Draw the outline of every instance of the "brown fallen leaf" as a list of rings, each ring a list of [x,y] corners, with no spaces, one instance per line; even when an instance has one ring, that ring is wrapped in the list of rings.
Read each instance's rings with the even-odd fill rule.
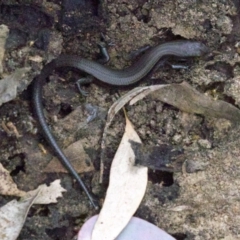
[[[65,149],[63,151],[73,166],[75,170],[79,173],[88,172],[93,171],[94,169],[91,159],[85,151],[83,147],[86,141],[87,140],[79,140],[70,145]],[[44,170],[44,172],[67,172],[67,171],[56,157],[53,157],[53,158]]]
[[[177,84],[159,85],[151,86],[144,92],[141,93],[136,96],[130,101],[130,105],[131,105],[138,101],[150,93],[152,98],[157,99],[164,102],[176,107],[181,110],[190,113],[194,113],[203,115],[207,117],[224,118],[235,122],[240,120],[240,110],[234,106],[224,101],[219,100],[215,100],[212,98],[204,94],[199,92],[192,87],[186,82],[181,82],[183,83]]]
[[[130,144],[129,140],[140,143],[142,142],[134,129],[130,121],[126,117],[126,125],[125,132],[118,149],[113,160],[110,172],[110,178],[109,185],[104,203],[94,228],[92,235],[92,240],[114,240],[128,223],[140,204],[145,192],[147,184],[147,167],[139,166],[135,166],[135,156]]]
[[[183,83],[177,84],[156,85],[145,87],[138,87],[132,90],[123,96],[114,103],[111,107],[108,112],[108,118],[107,125],[111,125],[110,124],[113,118],[118,111],[129,102],[130,105],[132,105],[143,98],[150,94],[152,98],[169,104],[178,108],[183,111],[190,113],[202,114],[207,117],[224,118],[233,121],[240,121],[240,110],[231,104],[221,100],[216,100],[204,94],[199,92],[186,82],[181,82]]]

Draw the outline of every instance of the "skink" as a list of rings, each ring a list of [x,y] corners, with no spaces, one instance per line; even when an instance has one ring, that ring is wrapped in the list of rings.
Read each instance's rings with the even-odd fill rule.
[[[46,83],[46,79],[54,69],[62,67],[71,67],[89,74],[93,76],[98,80],[107,84],[118,86],[125,86],[133,84],[137,82],[147,75],[163,56],[170,55],[181,57],[191,57],[203,55],[208,52],[208,48],[202,43],[194,41],[183,40],[177,41],[165,43],[152,48],[145,53],[142,57],[131,66],[121,70],[113,69],[93,61],[82,58],[78,56],[73,56],[63,55],[44,66],[40,75],[34,80],[33,95],[33,99],[34,109],[39,123],[42,129],[42,132],[57,156],[68,171],[77,181],[88,197],[93,206],[97,209],[97,202],[92,196],[80,177],[60,148],[50,130],[46,122],[43,111],[42,98],[42,93],[43,85]]]

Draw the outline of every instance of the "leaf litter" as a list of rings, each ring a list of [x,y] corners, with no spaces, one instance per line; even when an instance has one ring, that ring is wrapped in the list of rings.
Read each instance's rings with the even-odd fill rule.
[[[27,215],[30,208],[33,204],[45,204],[56,203],[58,197],[62,197],[62,192],[66,191],[60,184],[60,180],[58,179],[53,182],[48,186],[45,184],[40,185],[38,188],[32,191],[24,192],[26,191],[19,190],[11,177],[9,172],[0,164],[0,194],[4,195],[8,195],[21,197],[20,201],[13,200],[6,204],[0,208],[0,239],[5,240],[13,240],[17,238],[24,224]]]
[[[99,182],[102,183],[102,178],[103,174],[104,164],[103,160],[105,155],[105,140],[107,136],[108,129],[111,124],[114,117],[119,111],[122,107],[123,108],[128,102],[131,106],[148,95],[153,99],[157,99],[163,102],[173,106],[185,112],[190,113],[200,114],[206,117],[224,118],[233,122],[238,122],[240,119],[240,110],[236,107],[231,104],[221,100],[216,100],[198,91],[192,87],[186,82],[183,82],[179,84],[174,84],[156,85],[144,87],[139,87],[135,88],[124,95],[117,100],[110,108],[108,112],[108,115],[102,138],[101,147],[102,150],[100,160],[100,177]]]
[[[125,132],[113,161],[110,172],[109,186],[103,207],[95,224],[92,236],[92,240],[99,239],[100,235],[104,239],[115,239],[121,231],[127,224],[139,206],[146,189],[147,179],[147,167],[143,168],[146,174],[141,180],[139,177],[137,183],[142,186],[141,190],[129,179],[134,176],[133,172],[129,169],[137,169],[138,166],[134,165],[135,156],[131,147],[131,140],[137,133],[133,130],[132,125],[126,117],[126,127]],[[139,87],[132,90],[123,96],[111,106],[108,112],[108,116],[103,135],[102,143],[101,145],[103,150],[101,154],[101,166],[100,175],[103,171],[104,165],[103,160],[105,145],[105,139],[107,135],[107,131],[116,113],[128,103],[132,105],[148,95],[153,98],[169,104],[185,112],[191,113],[200,114],[206,117],[224,118],[233,122],[237,122],[240,118],[240,110],[234,106],[226,102],[220,100],[216,100],[197,91],[186,82],[178,84],[157,85],[145,87]],[[124,177],[125,170],[121,173],[119,164],[126,164],[125,168],[129,170],[129,177]],[[137,189],[139,195],[134,195]],[[100,182],[102,181],[102,176],[100,176]],[[134,140],[134,142],[140,142],[139,138],[138,141]],[[131,152],[131,156],[126,154]],[[130,193],[130,198],[126,195]],[[132,132],[130,136],[128,132]],[[127,165],[127,160],[130,163]],[[123,148],[125,144],[125,149]]]

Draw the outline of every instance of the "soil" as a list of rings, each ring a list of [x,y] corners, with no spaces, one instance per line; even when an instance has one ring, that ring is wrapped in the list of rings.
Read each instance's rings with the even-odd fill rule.
[[[201,92],[239,107],[240,77],[240,3],[235,0],[188,1],[182,0],[167,1],[159,0],[107,0],[101,1],[65,0],[61,1],[51,0],[2,0],[0,4],[0,24],[6,24],[10,30],[5,52],[3,74],[8,75],[18,68],[32,67],[23,85],[19,85],[17,98],[0,106],[0,123],[12,122],[17,129],[21,137],[8,133],[0,125],[0,161],[10,173],[20,189],[25,191],[34,189],[42,183],[49,183],[57,178],[61,178],[61,184],[67,191],[57,204],[34,206],[30,209],[26,222],[18,239],[44,240],[73,239],[79,229],[86,220],[98,212],[91,208],[87,198],[68,174],[61,171],[47,172],[46,167],[53,157],[51,149],[45,141],[34,116],[31,101],[31,82],[40,72],[42,67],[61,53],[72,54],[95,60],[99,58],[98,44],[104,35],[107,42],[113,43],[108,48],[110,59],[108,66],[121,69],[131,64],[128,53],[147,45],[153,46],[170,40],[185,39],[194,39],[205,43],[211,50],[211,55],[206,59],[193,59],[182,63],[190,66],[186,69],[174,69],[167,64],[137,85],[146,85],[158,83],[173,83],[186,81]],[[135,216],[140,217],[162,228],[178,240],[225,239],[240,239],[240,199],[239,126],[224,119],[207,118],[200,115],[193,115],[182,112],[172,106],[147,98],[134,105],[127,108],[128,115],[145,145],[153,147],[162,144],[169,144],[183,148],[186,160],[190,165],[191,171],[184,170],[173,173],[149,170],[149,180],[146,194]],[[79,95],[74,81],[86,75],[66,68],[56,71],[51,77],[44,90],[44,105],[48,122],[61,146],[65,148],[79,140],[87,141],[85,149],[94,166],[94,171],[80,173],[86,184],[102,203],[107,189],[110,165],[119,143],[125,127],[124,115],[120,113],[111,126],[106,143],[104,180],[102,185],[98,184],[101,152],[100,146],[105,117],[100,117],[85,125],[88,115],[84,107],[86,103],[99,107],[104,116],[114,100],[132,88],[122,89],[91,84],[85,88],[90,94],[86,97]],[[0,207],[13,198],[0,195]],[[79,112],[71,122],[69,117],[77,110]],[[175,63],[177,59],[169,59],[170,63]],[[42,61],[32,61],[33,57]],[[84,126],[79,128],[79,122]]]

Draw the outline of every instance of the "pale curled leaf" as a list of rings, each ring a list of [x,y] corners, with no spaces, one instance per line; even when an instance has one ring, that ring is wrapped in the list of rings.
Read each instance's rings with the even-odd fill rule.
[[[8,203],[2,207],[0,209],[0,239],[3,240],[16,240],[24,224],[27,215],[30,208],[33,203],[34,199],[37,197],[38,193],[37,191],[32,197],[24,201],[18,201],[14,200]]]
[[[18,196],[22,196],[26,193],[25,192],[18,189],[16,184],[14,182],[8,171],[3,167],[1,163],[0,164],[0,194],[3,195]]]
[[[118,149],[113,160],[110,172],[110,181],[105,200],[92,234],[92,240],[112,240],[116,238],[129,221],[141,202],[145,192],[147,184],[147,168],[145,167],[134,165],[135,157],[132,149],[129,140],[141,142],[130,121],[126,118],[126,125],[125,132]]]
[[[110,125],[114,117],[118,112],[121,109],[130,101],[136,96],[137,96],[144,92],[149,90],[149,87],[138,87],[133,89],[121,97],[116,101],[113,103],[108,112],[108,116],[107,120],[106,125]]]
[[[62,197],[62,192],[66,192],[66,190],[65,189],[61,187],[59,178],[57,179],[48,186],[45,184],[40,185],[38,188],[32,191],[27,192],[22,199],[23,200],[25,200],[32,197],[33,196],[38,192],[39,192],[38,196],[35,198],[34,203],[35,204],[45,204],[56,203],[58,197]]]

